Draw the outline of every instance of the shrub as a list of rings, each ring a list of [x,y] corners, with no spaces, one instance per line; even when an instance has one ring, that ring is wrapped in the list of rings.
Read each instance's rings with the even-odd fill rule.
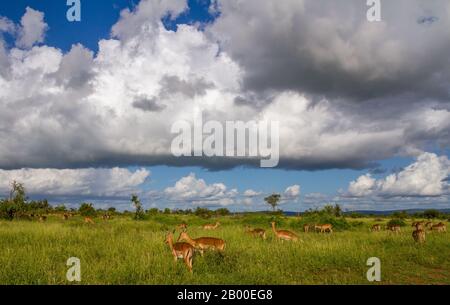
[[[438,210],[430,209],[429,210],[425,210],[423,213],[423,215],[425,218],[430,219],[439,218],[441,213]]]
[[[93,207],[92,203],[82,203],[78,210],[79,214],[86,217],[89,216],[95,216],[96,212],[95,208]]]
[[[145,219],[145,215],[142,205],[138,196],[134,194],[133,193],[131,200],[132,203],[136,210],[133,218],[136,220],[141,220]]]
[[[387,224],[387,226],[389,226],[398,225],[402,227],[407,225],[406,224],[404,220],[399,218],[394,218],[390,220]]]

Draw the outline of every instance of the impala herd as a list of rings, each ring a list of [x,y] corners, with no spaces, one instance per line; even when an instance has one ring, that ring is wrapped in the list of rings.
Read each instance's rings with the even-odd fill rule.
[[[185,222],[176,227],[181,231],[176,243],[174,240],[174,234],[176,230],[167,234],[165,242],[169,245],[171,251],[175,262],[179,259],[183,259],[190,273],[192,273],[193,267],[193,253],[198,252],[203,256],[205,250],[209,250],[218,251],[221,255],[224,252],[226,243],[223,239],[210,237],[191,238],[187,231],[188,226]],[[418,243],[425,243],[425,228],[431,231],[446,232],[446,225],[441,222],[437,224],[430,222],[414,222],[412,225],[415,229],[412,234],[413,239]],[[294,241],[299,241],[299,236],[295,233],[288,230],[281,230],[276,228],[276,222],[271,222],[272,231],[277,240]],[[303,225],[304,232],[307,233],[313,228],[315,232],[324,233],[333,233],[333,226],[330,224],[325,224],[321,225]],[[258,238],[266,239],[266,230],[259,228],[252,228],[245,225],[245,233]],[[398,234],[402,231],[400,225],[391,224],[386,226],[387,230]],[[216,230],[220,225],[219,221],[214,224],[208,224],[201,227],[205,230]],[[382,230],[382,224],[374,224],[369,230],[373,232],[378,232]]]
[[[203,256],[205,251],[209,250],[216,251],[223,256],[225,249],[226,243],[223,239],[212,237],[205,237],[193,238],[187,233],[188,226],[185,222],[176,226],[176,229],[166,235],[165,242],[170,248],[175,262],[179,259],[183,259],[189,271],[192,272],[193,268],[193,261],[194,253],[198,252]],[[425,242],[426,238],[426,231],[447,232],[446,224],[442,222],[435,224],[431,222],[420,221],[412,223],[413,230],[412,235],[414,241],[421,244]],[[299,236],[294,232],[287,230],[277,229],[275,222],[271,222],[272,232],[277,240],[286,241],[299,241]],[[314,224],[316,225],[305,224],[302,230],[306,233],[311,231],[322,233],[333,233],[333,226],[330,224]],[[385,229],[397,234],[401,233],[401,226],[397,224],[389,224],[385,226],[379,224],[375,224],[370,227],[370,232],[379,232]],[[244,232],[254,237],[266,240],[266,230],[259,228],[252,228],[246,225]],[[202,225],[200,228],[204,230],[215,230],[221,225],[219,221],[218,223]],[[84,217],[84,223],[91,225],[96,225],[92,217]],[[62,219],[66,221],[75,216],[73,213],[66,213],[62,215]],[[37,215],[40,222],[46,222],[48,217],[43,215]],[[112,215],[106,214],[101,217],[104,221],[112,219]],[[174,234],[178,228],[180,234],[176,242],[174,239]],[[36,215],[29,215],[33,219]]]

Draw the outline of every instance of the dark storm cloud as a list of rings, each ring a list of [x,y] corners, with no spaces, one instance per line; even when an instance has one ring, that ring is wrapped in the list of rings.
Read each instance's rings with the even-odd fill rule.
[[[165,105],[161,105],[157,103],[156,98],[149,99],[144,97],[141,97],[134,101],[133,102],[133,107],[144,111],[153,112],[159,112],[165,109],[166,107]]]
[[[281,90],[292,90],[325,96],[332,99],[343,98],[360,101],[413,93],[416,99],[433,97],[441,101],[448,100],[449,72],[450,64],[447,53],[450,48],[449,29],[449,19],[444,8],[450,5],[445,1],[435,1],[424,3],[420,1],[394,1],[382,2],[382,23],[370,23],[365,19],[367,8],[365,1],[353,1],[340,2],[324,0],[287,1],[273,8],[271,1],[222,2],[222,15],[211,28],[211,32],[223,41],[222,46],[245,70],[244,87],[248,90],[260,92],[268,89]],[[431,12],[437,16],[423,17],[424,12]],[[430,27],[422,27],[427,23]]]

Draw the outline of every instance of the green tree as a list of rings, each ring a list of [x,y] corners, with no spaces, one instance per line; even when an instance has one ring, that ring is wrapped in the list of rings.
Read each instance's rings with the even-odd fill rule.
[[[131,200],[132,203],[135,208],[135,212],[134,217],[135,220],[142,220],[145,218],[145,214],[140,201],[139,197],[135,194],[133,194]]]
[[[83,216],[95,216],[96,212],[95,208],[94,208],[92,203],[84,203],[79,207],[78,212]]]
[[[267,202],[265,203],[269,204],[272,208],[274,212],[279,204],[280,199],[281,201],[281,195],[277,194],[273,194],[263,199]]]

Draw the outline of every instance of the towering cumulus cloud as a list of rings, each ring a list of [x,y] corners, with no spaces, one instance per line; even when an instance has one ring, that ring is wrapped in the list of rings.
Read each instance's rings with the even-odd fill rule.
[[[176,31],[168,29],[161,20],[174,20],[189,9],[186,0],[142,0],[132,9],[123,10],[108,39],[100,40],[97,54],[77,43],[67,53],[44,43],[48,26],[43,13],[28,7],[19,23],[14,23],[5,17],[0,19],[0,169],[19,170],[23,168],[88,168],[139,165],[199,165],[213,170],[259,164],[253,160],[230,158],[175,158],[170,151],[173,136],[169,131],[176,120],[193,121],[195,111],[203,111],[204,120],[228,121],[280,121],[280,168],[308,170],[337,169],[363,169],[377,166],[378,161],[396,156],[420,156],[417,165],[440,157],[424,153],[431,147],[449,147],[450,113],[449,94],[450,4],[447,0],[425,1],[415,0],[383,1],[382,22],[367,23],[365,1],[297,0],[274,1],[248,0],[212,1],[211,9],[218,17],[209,24],[178,24]],[[360,178],[350,186],[349,193],[355,196],[378,194],[394,195],[407,193],[432,196],[445,192],[445,187],[437,181],[445,175],[438,170],[431,186],[426,187],[409,181],[410,172],[379,180],[368,175]],[[216,185],[203,185],[219,197],[228,191]],[[186,196],[175,187],[165,191],[175,198]],[[201,185],[195,176],[189,176],[179,183]],[[429,173],[416,169],[413,180],[420,179]],[[285,195],[294,196],[301,190],[291,186]],[[6,36],[12,37],[15,43],[6,43]],[[201,190],[192,200],[201,200]]]

